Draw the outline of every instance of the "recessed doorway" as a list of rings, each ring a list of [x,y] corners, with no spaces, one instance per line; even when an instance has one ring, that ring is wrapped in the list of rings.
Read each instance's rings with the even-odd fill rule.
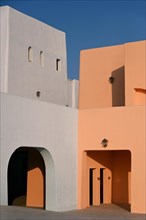
[[[131,152],[127,150],[117,150],[107,151],[86,151],[86,168],[85,172],[83,176],[84,187],[82,192],[89,197],[82,196],[84,197],[84,205],[86,201],[86,207],[91,206],[97,206],[101,204],[108,204],[113,203],[121,207],[130,207],[131,200],[130,195],[131,197]],[[130,212],[130,208],[126,208],[129,210]],[[85,173],[88,172],[88,176],[87,173]]]

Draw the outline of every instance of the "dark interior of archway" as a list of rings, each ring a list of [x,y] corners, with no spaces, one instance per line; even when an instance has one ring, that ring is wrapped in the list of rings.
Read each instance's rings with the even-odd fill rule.
[[[8,174],[8,205],[12,205],[16,198],[20,197],[21,199],[21,203],[18,203],[25,206],[26,204],[26,199],[27,181],[27,177],[28,155],[28,151],[17,151],[19,150],[15,151],[11,158],[9,163]]]
[[[8,167],[8,205],[26,206],[27,188],[27,175],[28,171],[38,166],[41,170],[44,178],[44,190],[45,188],[45,165],[42,157],[38,150],[34,148],[30,147],[20,147],[13,153],[10,159]],[[44,192],[44,206],[45,204],[45,190]]]

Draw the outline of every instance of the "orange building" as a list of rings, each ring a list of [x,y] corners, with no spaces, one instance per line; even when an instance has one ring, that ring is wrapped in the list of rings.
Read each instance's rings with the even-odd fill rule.
[[[146,67],[146,41],[139,41],[115,46],[92,49],[81,51],[80,64],[79,96],[78,137],[78,204],[79,208],[84,208],[93,205],[99,205],[102,203],[113,203],[123,207],[128,207],[133,213],[146,213],[146,135]]]

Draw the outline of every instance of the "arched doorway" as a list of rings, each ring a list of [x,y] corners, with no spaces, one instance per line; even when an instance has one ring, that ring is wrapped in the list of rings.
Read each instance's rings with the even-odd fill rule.
[[[29,147],[18,147],[11,156],[9,161],[8,168],[8,205],[15,205],[33,207],[40,208],[55,209],[54,205],[55,203],[55,199],[53,199],[55,196],[55,191],[54,187],[55,183],[54,172],[54,167],[53,160],[49,152],[45,148]],[[50,193],[50,199],[47,198],[49,193]],[[50,205],[50,200],[52,198],[52,204]],[[49,187],[49,189],[46,188]]]

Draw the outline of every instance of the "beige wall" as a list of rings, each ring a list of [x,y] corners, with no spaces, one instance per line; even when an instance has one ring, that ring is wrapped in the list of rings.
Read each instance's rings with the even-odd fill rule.
[[[81,52],[79,101],[79,117],[78,124],[79,128],[78,143],[78,166],[79,171],[78,180],[78,204],[80,208],[84,208],[89,205],[88,178],[89,160],[91,163],[91,155],[86,156],[87,152],[95,151],[110,151],[104,155],[107,165],[110,157],[112,156],[110,152],[115,151],[114,155],[110,160],[110,164],[112,161],[112,168],[108,169],[112,171],[112,192],[110,196],[110,189],[107,198],[111,197],[111,201],[115,203],[131,203],[131,212],[146,213],[146,203],[145,199],[146,193],[146,139],[145,141],[146,125],[145,123],[146,119],[146,105],[145,63],[145,41],[141,41],[139,42],[129,43],[125,45],[87,50]],[[101,142],[105,137],[108,141],[108,146],[105,148],[102,147]],[[109,76],[114,76],[114,81],[112,85],[108,81]],[[97,159],[93,162],[97,164],[96,169],[99,169]],[[127,155],[131,151],[131,156]],[[120,190],[119,192],[117,189],[117,185]],[[96,200],[97,204],[100,202]]]
[[[78,191],[79,195],[78,199],[80,208],[85,208],[88,204],[87,200],[88,196],[86,191],[88,187],[87,188],[87,183],[83,181],[83,176],[85,175],[87,167],[86,165],[86,156],[82,153],[85,151],[97,150],[102,151],[106,151],[101,145],[101,141],[105,138],[109,140],[109,143],[106,149],[110,151],[115,150],[130,150],[131,154],[131,186],[127,185],[125,186],[131,188],[128,193],[129,197],[131,196],[131,211],[144,213],[146,209],[145,198],[146,173],[145,166],[145,157],[146,153],[145,148],[145,122],[146,118],[145,113],[145,106],[133,107],[125,108],[123,107],[93,110],[79,110],[79,139],[78,146],[79,144],[78,159],[79,168],[78,185]],[[127,160],[121,153],[117,154],[112,162],[118,163],[120,156],[121,158],[121,164],[118,165],[121,173],[123,172],[123,166]],[[117,197],[120,197],[114,189],[113,191],[113,202],[117,202]],[[121,198],[121,202],[127,201],[126,197]],[[117,175],[118,171],[114,170],[114,175]],[[129,183],[130,185],[130,172],[129,175]],[[136,114],[140,117],[135,118]],[[122,179],[125,178],[123,173]],[[83,198],[87,196],[87,199]],[[114,181],[113,184],[114,187]],[[129,200],[130,203],[130,197]]]
[[[126,106],[141,105],[142,105],[146,104],[146,41],[141,41],[139,42],[135,42],[129,43],[125,45],[125,72],[126,72],[125,76],[126,90],[125,89],[126,95]]]
[[[79,108],[82,109],[96,108],[107,107],[111,107],[112,105],[112,87],[108,80],[110,79],[108,78],[114,74],[119,75],[118,73],[124,65],[124,48],[123,44],[118,46],[106,47],[103,48],[93,49],[85,51],[81,51],[80,60],[81,65],[80,66],[79,92]]]
[[[80,58],[80,69],[79,92],[79,109],[85,109],[106,107],[117,106],[127,106],[140,105],[146,104],[146,70],[145,66],[146,62],[146,41],[141,41],[137,42],[134,42],[123,45],[113,46],[87,50],[81,51]],[[114,76],[114,83],[110,84],[108,80],[110,76]]]

